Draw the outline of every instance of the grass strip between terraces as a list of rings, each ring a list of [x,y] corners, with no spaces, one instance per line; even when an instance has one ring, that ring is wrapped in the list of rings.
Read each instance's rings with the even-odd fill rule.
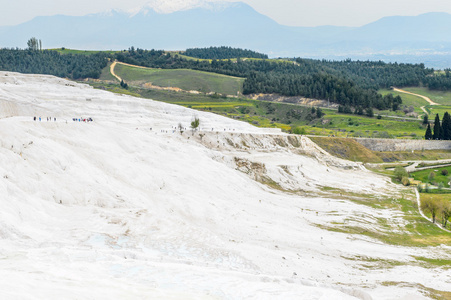
[[[428,220],[424,219],[419,213],[417,203],[414,195],[411,190],[404,190],[401,198],[392,198],[374,197],[370,195],[351,193],[335,188],[324,188],[325,196],[328,192],[330,197],[349,201],[377,209],[387,209],[403,212],[402,216],[398,216],[399,220],[392,220],[384,218],[375,218],[377,226],[365,227],[361,219],[355,220],[351,216],[344,223],[336,223],[328,225],[316,225],[319,227],[331,231],[357,235],[363,235],[380,241],[387,244],[414,247],[426,247],[430,246],[447,245],[451,243],[451,234],[444,231]]]
[[[447,300],[451,299],[451,292],[449,291],[441,291],[430,288],[427,287],[421,284],[415,284],[403,282],[386,281],[381,283],[382,285],[387,286],[392,286],[407,287],[418,288],[418,289],[423,291],[426,297],[427,297],[438,300],[442,300],[446,299]]]
[[[319,146],[330,154],[341,158],[353,161],[358,161],[366,163],[379,163],[384,161],[379,157],[372,151],[360,144],[353,139],[338,138],[320,137],[316,137],[310,136],[309,138],[313,141]]]

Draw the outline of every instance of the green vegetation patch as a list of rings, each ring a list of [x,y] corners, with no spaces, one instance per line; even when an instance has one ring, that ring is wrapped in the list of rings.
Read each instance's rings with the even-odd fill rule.
[[[410,173],[410,176],[414,178],[415,180],[419,180],[423,182],[424,183],[429,183],[434,185],[438,185],[441,182],[444,186],[445,187],[450,187],[449,184],[451,173],[451,166],[446,167],[436,168],[435,168],[418,171]],[[431,173],[433,174],[435,175],[431,175]]]
[[[358,115],[341,114],[334,110],[325,109],[322,111],[326,114],[319,120],[309,123],[309,125],[332,130],[335,136],[350,137],[392,138],[419,138],[423,139],[426,128],[425,126],[421,124],[421,120],[413,119],[400,119],[385,117],[381,119],[374,118]]]
[[[407,161],[410,160],[432,160],[447,159],[451,159],[451,150],[421,150],[419,151],[399,151],[393,152],[389,151],[385,152],[379,152],[375,151],[375,154],[381,158],[385,162]]]
[[[378,240],[387,244],[414,247],[438,246],[438,245],[451,243],[451,234],[444,231],[428,220],[424,219],[419,213],[415,197],[411,191],[406,191],[402,198],[379,198],[368,195],[361,195],[344,191],[339,192],[339,198],[337,195],[337,189],[332,189],[333,193],[330,196],[334,198],[345,199],[361,205],[363,205],[378,209],[386,209],[404,212],[402,218],[405,224],[397,222],[392,222],[388,219],[382,218],[377,218],[377,229],[356,225],[362,224],[361,219],[352,222],[352,217],[342,224],[324,225],[316,225],[319,227],[332,231],[353,234],[358,234],[367,236]],[[328,191],[325,188],[324,192]]]
[[[428,111],[430,117],[428,121],[433,122],[436,114],[439,114],[440,119],[442,119],[445,112],[451,112],[451,106],[441,105],[428,105],[424,108]]]
[[[395,96],[400,96],[402,99],[402,105],[407,107],[412,106],[414,109],[414,111],[420,114],[424,114],[424,113],[420,108],[420,107],[425,106],[429,104],[427,101],[422,98],[417,96],[404,93],[395,91],[390,89],[382,89],[378,91],[378,92],[383,95],[392,94]],[[404,115],[404,113],[400,111],[398,112],[403,115]],[[407,91],[408,90],[403,88],[403,89]]]
[[[384,269],[384,270],[400,266],[410,264],[407,262],[400,262],[400,261],[384,259],[365,256],[356,255],[351,257],[341,256],[343,258],[352,261],[358,261],[362,262],[362,267],[366,269]]]
[[[329,153],[340,158],[349,160],[354,161],[377,163],[382,162],[381,158],[374,154],[375,153],[357,142],[353,139],[338,138],[330,137],[310,137],[315,143]]]
[[[442,267],[445,269],[450,269],[451,267],[451,260],[443,259],[435,259],[424,257],[415,256],[414,258],[418,261],[423,262],[424,262],[423,266],[436,267],[436,266],[441,267]]]
[[[110,71],[110,67],[112,63],[110,62],[109,62],[106,67],[102,69],[99,79],[103,81],[113,81],[117,82],[117,79],[112,75]]]
[[[428,88],[424,87],[407,87],[402,89],[413,93],[418,94],[425,96],[429,98],[433,101],[439,104],[444,105],[451,105],[451,91],[447,91],[429,90]]]
[[[244,78],[235,77],[212,73],[187,69],[162,69],[140,68],[117,64],[115,68],[115,73],[125,81],[130,84],[139,83],[150,83],[153,85],[163,87],[175,87],[186,91],[193,90],[205,93],[214,93],[230,95],[236,95],[242,93]]]
[[[382,285],[387,286],[397,286],[404,287],[417,288],[422,291],[425,295],[427,297],[438,300],[451,299],[451,292],[447,291],[441,291],[430,288],[425,286],[421,284],[416,284],[404,282],[403,282],[384,281],[386,282],[381,282]]]

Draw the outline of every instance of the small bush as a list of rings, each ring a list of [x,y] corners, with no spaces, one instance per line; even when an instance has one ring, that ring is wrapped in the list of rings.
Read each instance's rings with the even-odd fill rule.
[[[404,186],[409,186],[410,184],[409,178],[407,177],[402,177],[402,180],[401,181]]]
[[[400,183],[403,178],[408,176],[407,172],[404,168],[400,166],[396,166],[394,170],[394,175],[396,180]]]
[[[306,134],[305,128],[303,128],[296,126],[296,127],[293,128],[292,126],[291,131],[293,134],[297,134],[301,135]]]
[[[441,169],[441,174],[445,176],[449,174],[447,173],[449,173],[447,169],[443,169],[442,171]]]

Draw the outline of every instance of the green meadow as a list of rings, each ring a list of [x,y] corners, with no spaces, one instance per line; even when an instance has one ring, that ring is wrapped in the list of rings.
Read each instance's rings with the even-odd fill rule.
[[[451,175],[451,166],[436,168],[435,168],[423,170],[410,173],[410,176],[414,178],[423,182],[424,183],[429,183],[435,185],[439,183],[443,183],[444,187],[450,187],[449,184],[450,179],[449,178]],[[445,175],[441,174],[443,170],[446,170]],[[434,174],[430,180],[429,178],[431,173]]]
[[[204,93],[214,93],[230,95],[237,95],[242,93],[244,78],[240,78],[212,73],[186,69],[162,69],[140,68],[119,64],[117,64],[115,68],[115,73],[130,85],[141,85],[147,83],[161,87],[173,87],[188,91],[194,90]]]
[[[382,89],[378,91],[378,92],[383,95],[390,94],[390,93],[394,95],[394,96],[398,96],[399,95],[402,99],[402,106],[408,106],[406,107],[412,106],[414,107],[414,111],[418,113],[419,114],[424,114],[420,107],[428,105],[429,103],[422,98],[417,96],[399,92],[387,89]],[[399,111],[397,115],[404,115],[403,111]]]
[[[406,88],[402,88],[405,90],[414,93],[422,95],[428,97],[433,101],[439,104],[444,105],[451,105],[451,91],[441,91],[429,90],[428,88],[424,87],[408,87]]]

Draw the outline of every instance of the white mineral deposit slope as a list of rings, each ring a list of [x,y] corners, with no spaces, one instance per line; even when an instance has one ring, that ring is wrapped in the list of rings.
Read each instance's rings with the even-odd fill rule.
[[[181,135],[172,131],[180,122],[186,128],[196,114],[201,120],[202,132],[240,133],[261,135],[274,132],[219,116],[143,99],[113,94],[54,77],[0,72],[0,299],[423,299],[419,285],[440,290],[450,290],[450,272],[405,265],[386,269],[365,269],[354,257],[367,257],[408,262],[415,256],[449,256],[449,247],[422,249],[391,246],[366,238],[323,230],[318,225],[341,221],[349,216],[359,216],[372,227],[376,217],[396,218],[397,212],[380,211],[343,200],[291,195],[264,186],[231,165],[232,151],[220,148],[212,149],[198,142],[190,132]],[[293,178],[284,185],[312,187],[342,183],[351,190],[367,191],[389,197],[391,186],[388,181],[365,170],[346,170],[327,165],[319,159],[268,148],[266,152],[251,149],[241,155],[247,159],[267,164],[269,174],[278,179],[275,165],[286,164],[293,159],[304,179]],[[406,282],[402,287],[385,285],[381,282]],[[74,122],[73,118],[92,118],[94,122]],[[41,121],[33,121],[34,116],[41,117]]]

